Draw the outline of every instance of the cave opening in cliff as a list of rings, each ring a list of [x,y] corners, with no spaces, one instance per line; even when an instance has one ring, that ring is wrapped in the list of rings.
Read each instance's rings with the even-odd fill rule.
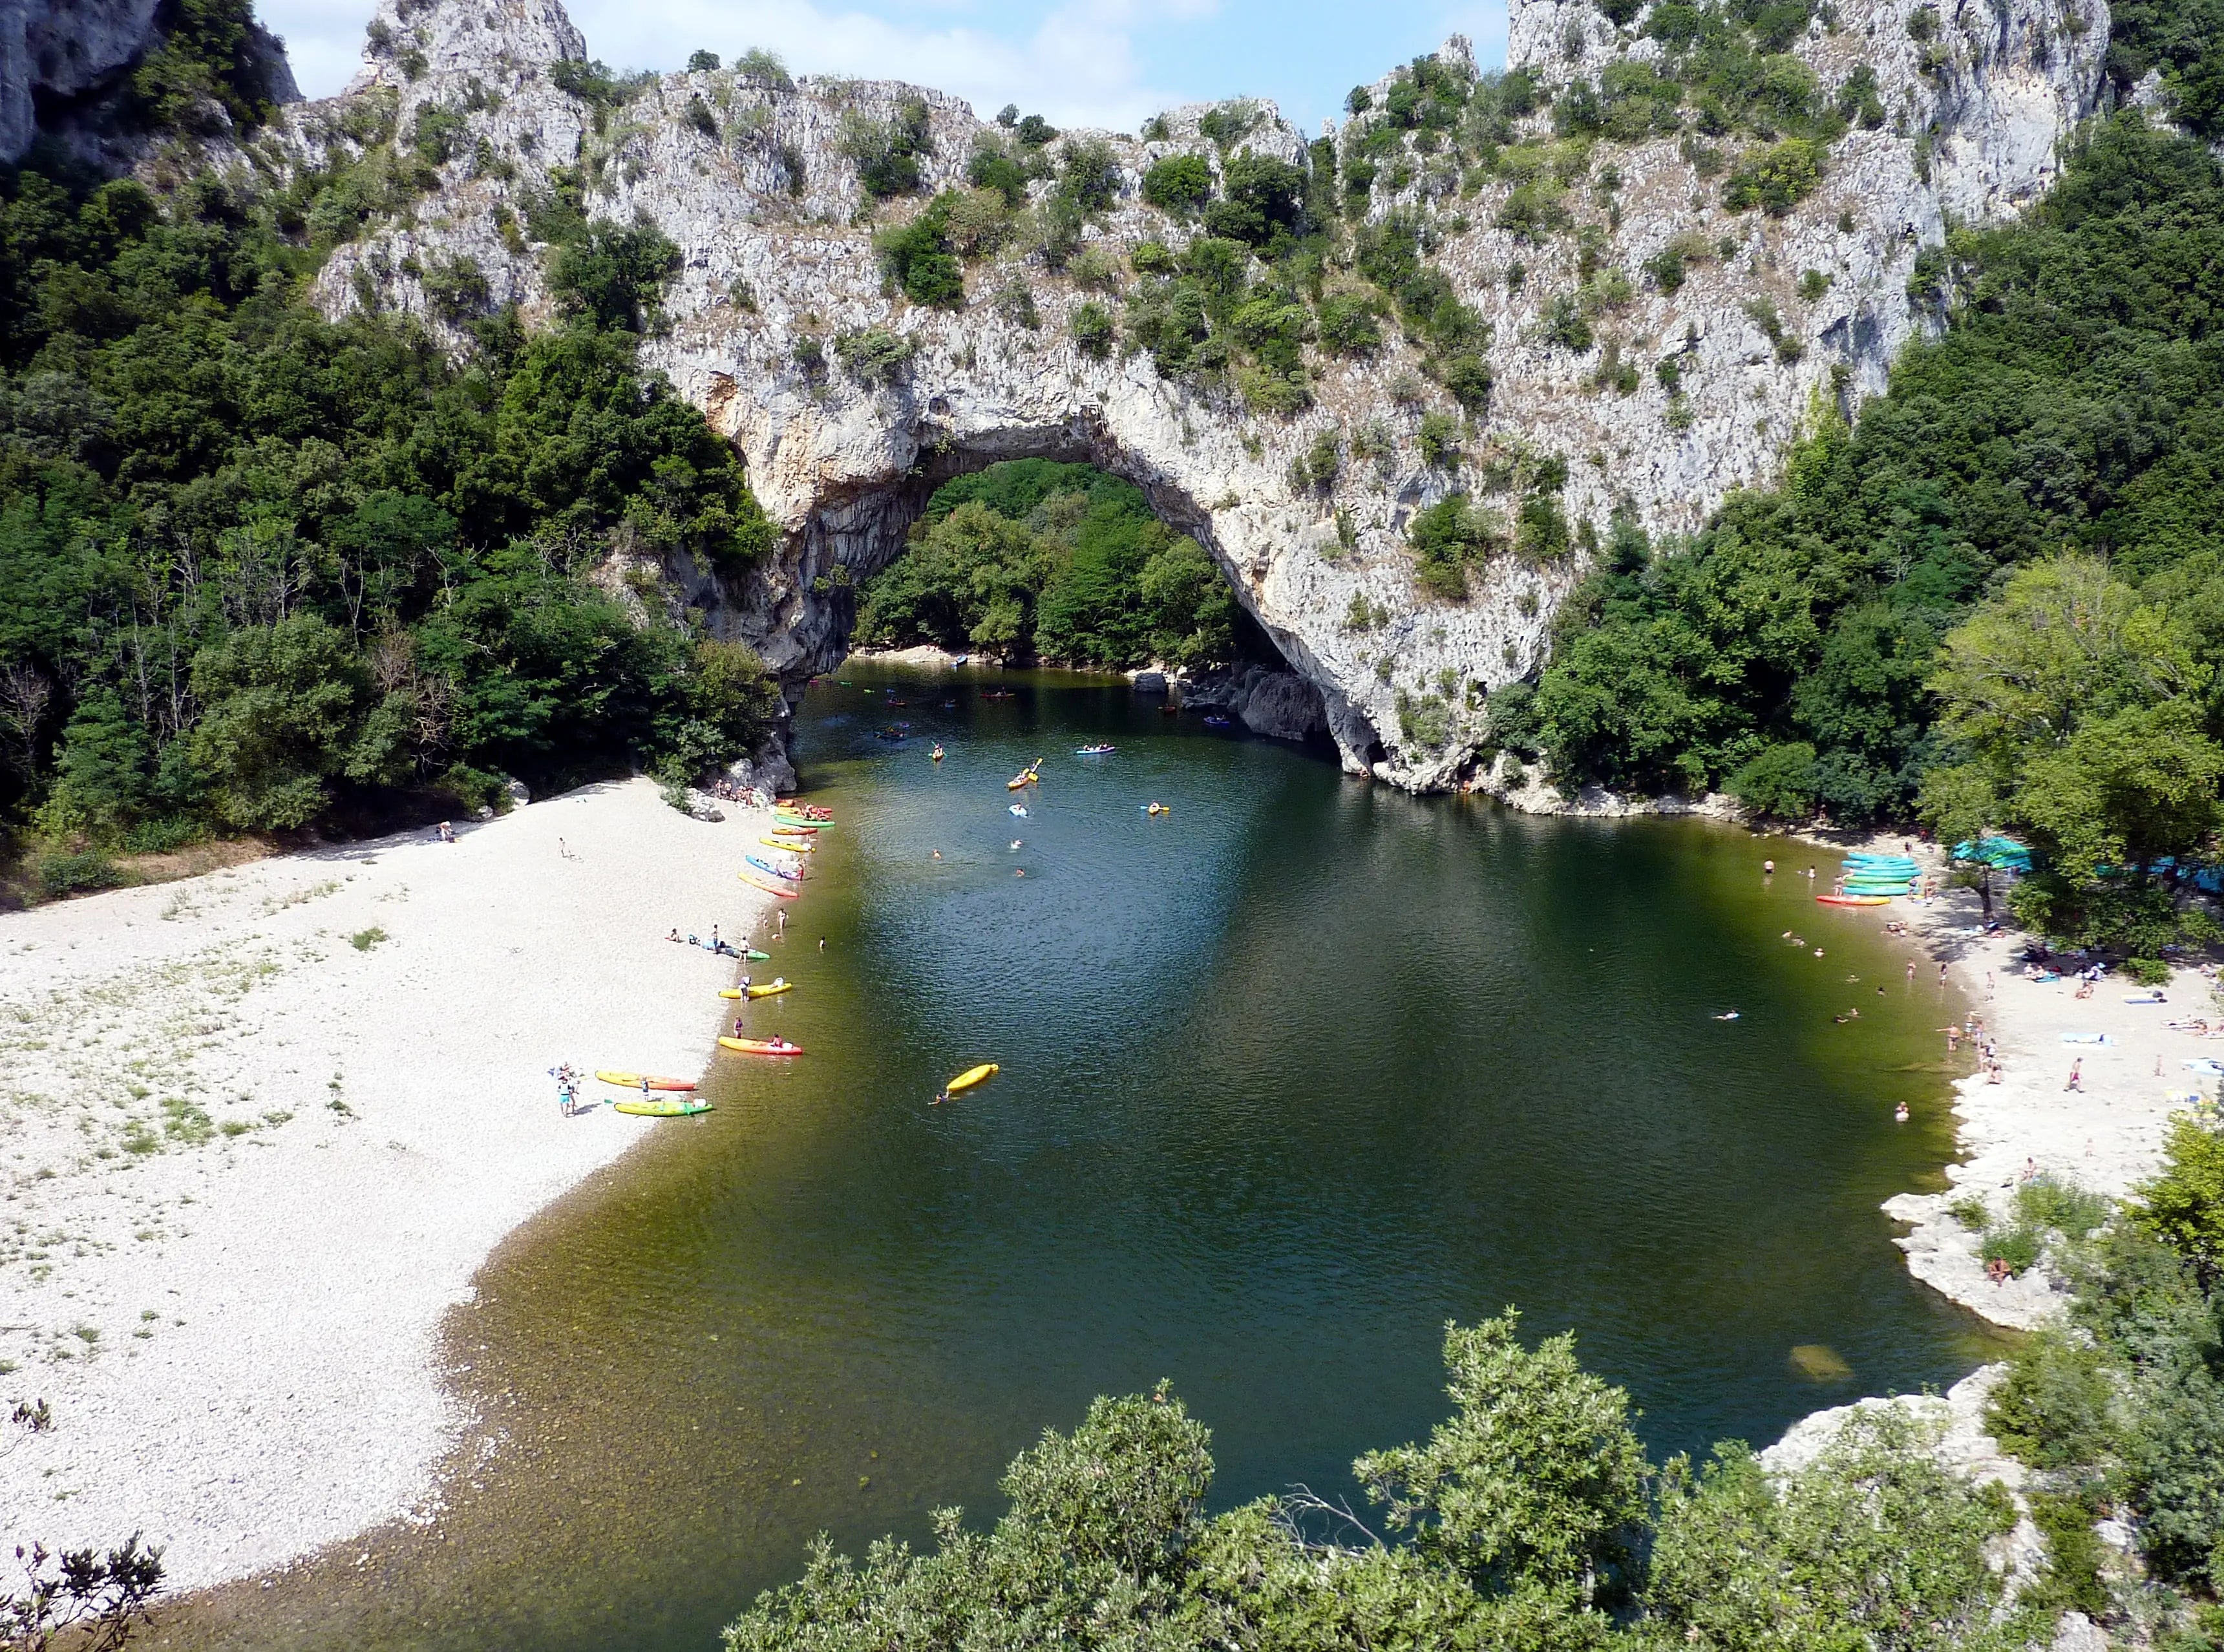
[[[841,575],[821,576],[843,592],[837,624],[846,646],[875,650],[926,646],[1014,663],[1166,674],[1180,699],[1200,710],[1222,712],[1254,731],[1296,740],[1326,737],[1322,697],[1254,613],[1210,540],[1210,515],[1183,496],[1157,492],[1080,453],[1055,449],[1020,453],[938,450],[879,504],[877,530],[830,545]]]

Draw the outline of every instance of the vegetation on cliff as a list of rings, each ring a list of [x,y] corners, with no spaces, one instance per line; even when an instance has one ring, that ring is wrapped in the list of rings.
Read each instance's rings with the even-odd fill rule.
[[[1621,531],[1558,617],[1554,659],[1534,689],[1499,695],[1497,737],[1572,779],[1640,789],[1728,788],[1770,813],[1857,821],[1923,812],[1957,838],[1983,826],[2013,830],[2049,851],[2050,871],[2028,886],[2026,915],[2057,934],[2124,945],[2150,956],[2170,934],[2170,902],[2117,875],[2200,848],[2216,827],[2224,688],[2224,484],[2212,459],[2224,436],[2224,356],[2210,319],[2224,299],[2224,181],[2202,144],[2151,127],[2134,111],[2091,132],[2047,199],[2016,225],[1955,232],[1918,261],[1915,285],[1945,330],[1912,346],[1851,426],[1823,409],[1776,488],[1734,495],[1698,535],[1656,546]]]
[[[380,183],[391,144],[354,169],[262,191],[201,179],[161,199],[130,180],[92,186],[28,168],[0,180],[0,811],[78,852],[48,858],[58,888],[104,876],[95,849],[165,847],[214,831],[281,831],[386,815],[414,793],[432,807],[487,801],[511,774],[539,788],[600,769],[640,765],[689,775],[747,746],[771,713],[770,687],[753,655],[704,637],[657,574],[667,565],[715,579],[748,565],[772,540],[733,451],[635,357],[672,250],[653,231],[591,228],[559,197],[546,204],[562,325],[528,334],[510,311],[477,315],[471,359],[450,361],[411,318],[370,312],[328,324],[302,296],[324,250],[355,221],[325,207]],[[426,272],[435,294],[469,282],[469,269]]]

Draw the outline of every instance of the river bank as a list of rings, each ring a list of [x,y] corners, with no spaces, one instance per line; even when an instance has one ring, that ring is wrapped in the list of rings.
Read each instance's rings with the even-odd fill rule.
[[[2187,1060],[2224,1056],[2219,1041],[2169,1026],[2172,1022],[2218,1019],[2210,981],[2192,967],[2174,970],[2162,1003],[2126,1002],[2148,992],[2120,973],[2109,973],[2082,1000],[2074,973],[2049,983],[2025,978],[2021,955],[2032,938],[2010,925],[1987,935],[1981,898],[1973,889],[1947,889],[1931,902],[1896,902],[1879,916],[1907,922],[1910,953],[1933,975],[1941,963],[1998,1046],[2001,1079],[1993,1084],[1982,1070],[1966,1073],[1952,1086],[1960,1155],[1947,1168],[1949,1192],[1899,1193],[1883,1207],[1911,1231],[1898,1240],[1917,1279],[1997,1325],[2027,1330],[2060,1308],[2063,1282],[2043,1265],[2000,1284],[1987,1278],[1976,1230],[1952,1214],[1952,1207],[1980,1199],[1994,1221],[2010,1216],[2016,1187],[2029,1175],[2042,1173],[2120,1200],[2160,1168],[2170,1116],[2213,1082],[2185,1067]],[[1911,845],[1928,874],[1943,886],[1947,861],[1935,845]],[[1887,836],[1863,846],[1899,851],[1905,839]],[[2078,1066],[2080,1088],[2066,1087],[2073,1062]],[[2065,1041],[2103,1035],[2106,1044]],[[1996,892],[1994,908],[2005,920],[2006,902]],[[2056,962],[2074,972],[2077,959]]]
[[[250,1573],[430,1503],[435,1462],[469,1422],[435,1370],[435,1328],[504,1234],[660,1125],[601,1109],[564,1117],[547,1070],[559,1062],[696,1073],[733,960],[662,939],[670,929],[738,937],[772,905],[734,873],[767,815],[729,806],[723,824],[687,818],[636,781],[587,788],[459,831],[452,845],[426,832],[318,851],[0,917],[0,1257],[9,1304],[0,1330],[0,1406],[45,1400],[54,1423],[0,1443],[0,1542],[109,1543],[137,1530],[164,1549],[170,1586],[187,1590]]]

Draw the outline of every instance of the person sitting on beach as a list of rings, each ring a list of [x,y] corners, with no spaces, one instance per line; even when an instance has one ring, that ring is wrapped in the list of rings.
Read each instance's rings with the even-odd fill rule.
[[[675,926],[666,938],[668,941],[679,943],[683,941],[683,937]]]
[[[1986,1264],[1986,1275],[1989,1281],[1997,1286],[2003,1285],[2012,1276],[2012,1270],[2006,1259],[2001,1257],[1994,1257]]]
[[[442,843],[452,844],[456,842],[455,833],[450,822],[444,820],[438,826],[438,837]]]

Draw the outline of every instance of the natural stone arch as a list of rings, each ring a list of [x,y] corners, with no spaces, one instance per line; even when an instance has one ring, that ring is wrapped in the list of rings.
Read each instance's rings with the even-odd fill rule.
[[[1471,702],[1541,665],[1553,613],[1585,569],[1581,556],[1537,567],[1502,555],[1479,571],[1468,602],[1436,602],[1415,586],[1404,526],[1464,479],[1419,458],[1409,383],[1442,411],[1450,401],[1417,377],[1422,352],[1395,330],[1373,358],[1311,361],[1312,402],[1295,416],[1252,418],[1227,389],[1161,378],[1147,355],[1090,355],[1069,325],[1089,295],[1039,258],[1008,256],[972,272],[957,310],[916,307],[884,288],[841,130],[847,116],[886,120],[910,103],[926,117],[925,193],[960,183],[979,122],[958,99],[899,85],[808,78],[787,86],[724,72],[663,75],[614,108],[559,90],[554,66],[584,51],[556,0],[381,0],[384,34],[354,92],[393,98],[404,131],[427,103],[467,111],[467,142],[408,218],[336,253],[319,276],[319,301],[337,313],[370,291],[443,331],[419,274],[439,259],[471,257],[496,301],[546,318],[545,252],[520,233],[523,208],[559,164],[579,168],[595,219],[652,219],[681,250],[683,265],[665,299],[672,326],[644,351],[746,456],[755,491],[783,532],[776,555],[738,583],[667,571],[723,634],[752,640],[794,681],[839,645],[839,621],[812,584],[836,558],[861,569],[892,554],[940,454],[1052,452],[1089,459],[1131,480],[1216,557],[1247,611],[1322,694],[1347,765],[1418,789],[1456,782],[1483,734]],[[2099,0],[1962,0],[1948,59],[1924,60],[1905,26],[1918,0],[1850,0],[1793,48],[1828,83],[1864,61],[1905,125],[1848,130],[1813,194],[1780,218],[1722,211],[1696,161],[1665,136],[1615,149],[1612,209],[1588,199],[1589,252],[1567,234],[1532,244],[1491,218],[1503,180],[1465,205],[1416,181],[1366,198],[1374,219],[1395,208],[1425,214],[1441,239],[1431,264],[1488,327],[1493,392],[1481,437],[1567,461],[1566,516],[1596,531],[1623,510],[1655,531],[1689,531],[1733,489],[1767,480],[1806,421],[1882,388],[1892,358],[1923,323],[1906,292],[1916,255],[1957,217],[2015,211],[2052,175],[2056,138],[2095,104],[2107,31]],[[1657,43],[1611,27],[1588,0],[1515,0],[1510,60],[1554,82],[1657,53]],[[1547,313],[1574,298],[1589,256],[1640,272],[1696,215],[1725,248],[1677,284],[1632,288],[1599,341],[1583,350],[1548,339]],[[1172,152],[1225,157],[1192,108],[1168,112],[1146,140],[1108,133],[1125,193],[1086,234],[1117,248],[1170,233],[1134,188],[1150,162]],[[895,383],[871,386],[838,368],[817,379],[797,366],[796,345],[875,328],[900,340],[910,358]],[[1379,476],[1350,464],[1328,490],[1292,482],[1292,462],[1321,436],[1380,420],[1394,449]],[[342,108],[291,111],[278,143],[298,155],[351,148]],[[1429,747],[1400,730],[1402,699],[1449,692],[1456,712],[1447,742]],[[1243,143],[1293,162],[1309,155],[1301,136],[1264,104]],[[1029,290],[1041,325],[1020,326],[994,296],[1013,282]],[[1630,367],[1668,351],[1684,363],[1679,388]],[[1811,296],[1803,271],[1836,272]]]
[[[839,470],[816,461],[802,468],[806,491],[799,500],[776,491],[797,466],[780,466],[778,441],[768,441],[763,478],[779,472],[784,482],[766,484],[768,509],[790,527],[776,561],[751,582],[746,607],[724,611],[717,618],[766,653],[769,662],[790,678],[830,670],[845,653],[854,629],[856,587],[896,559],[933,492],[945,481],[1010,459],[1040,459],[1088,465],[1137,485],[1161,522],[1197,540],[1214,557],[1243,609],[1279,657],[1318,694],[1324,725],[1355,772],[1383,756],[1373,725],[1323,677],[1301,631],[1274,622],[1279,605],[1267,601],[1262,564],[1240,565],[1216,537],[1217,514],[1153,455],[1125,446],[1096,408],[1056,422],[964,424],[951,397],[935,396],[921,422],[900,418],[879,427],[881,442],[865,452],[843,447],[857,468]],[[715,386],[705,401],[711,418],[748,454],[755,445],[743,431],[729,427],[737,402],[732,389]]]

